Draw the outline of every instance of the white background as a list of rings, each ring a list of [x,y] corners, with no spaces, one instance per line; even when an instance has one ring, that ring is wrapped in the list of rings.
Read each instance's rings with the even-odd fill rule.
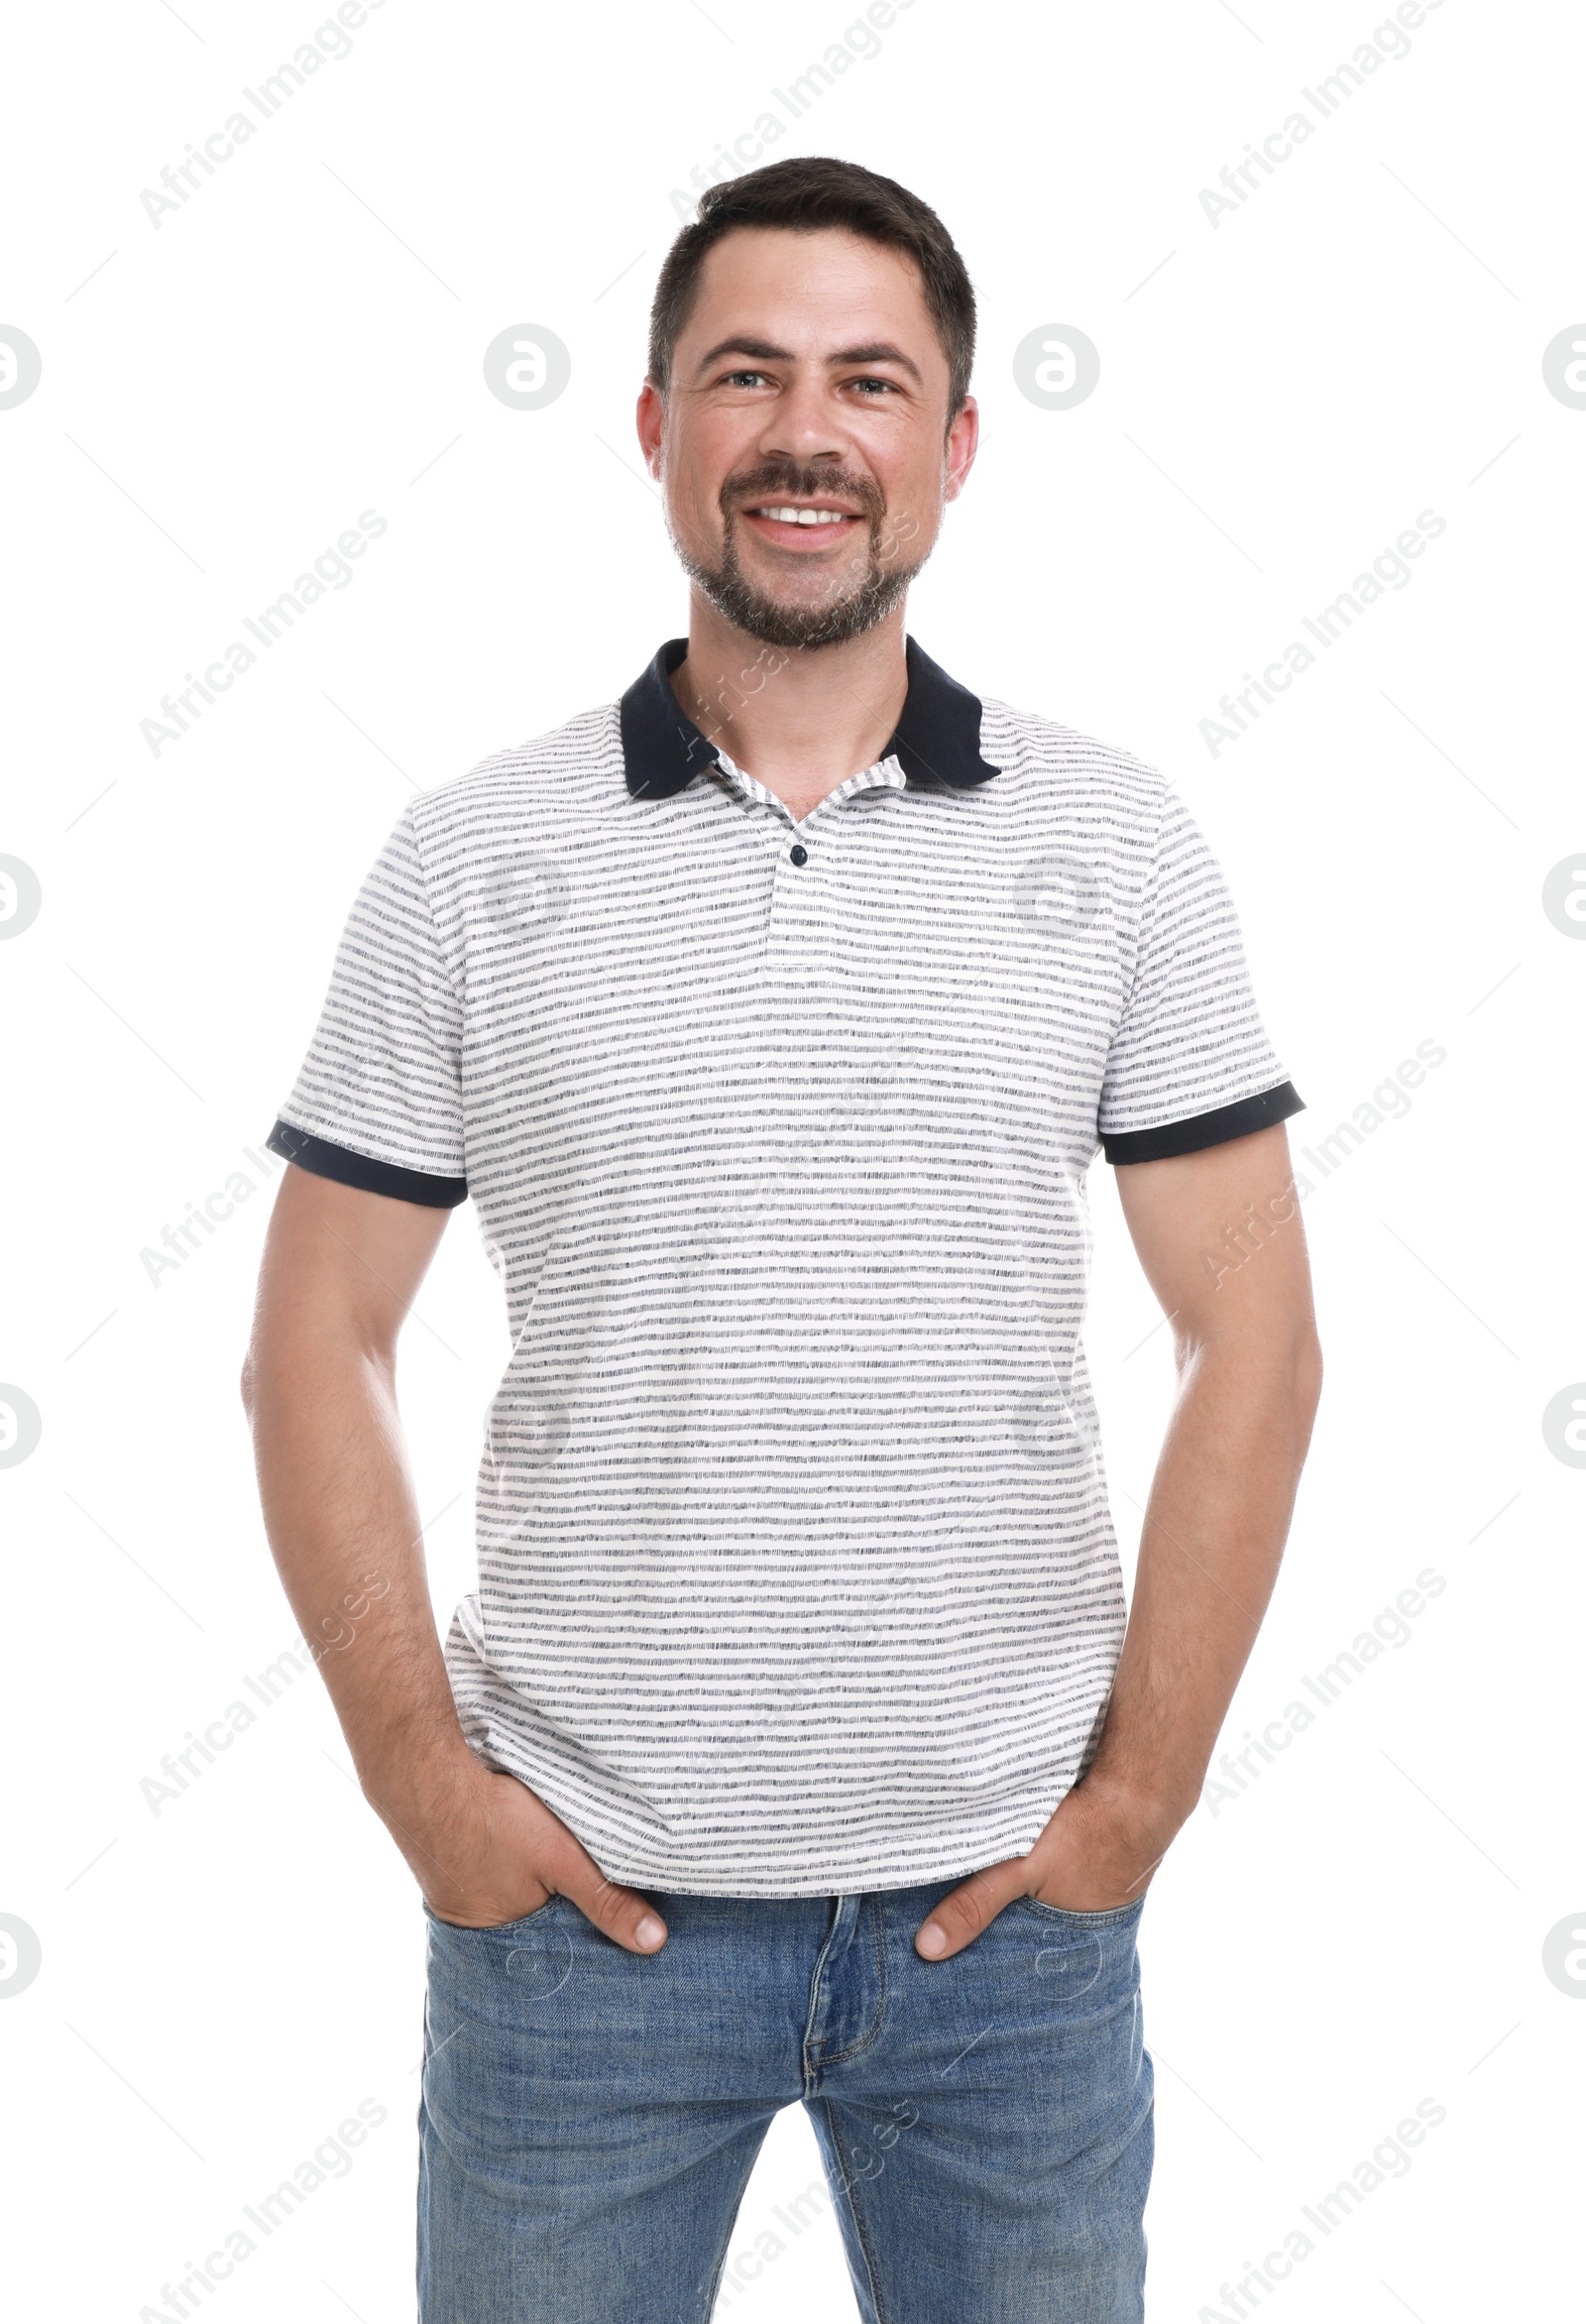
[[[294,1635],[261,1531],[237,1381],[268,1196],[252,1162],[305,1048],[347,903],[407,795],[621,690],[684,617],[684,591],[631,441],[647,301],[691,168],[745,131],[860,11],[729,0],[583,11],[394,1],[158,227],[138,198],[326,20],[304,6],[102,1],[14,20],[0,167],[10,248],[0,312],[43,350],[38,392],[0,416],[8,693],[0,844],[43,882],[37,922],[0,949],[9,1119],[8,1280],[0,1368],[44,1416],[39,1450],[3,1472],[7,1832],[0,1907],[38,1932],[44,1967],[3,2002],[10,2309],[130,2323],[365,2098],[388,2110],[346,2176],[325,2186],[204,2303],[224,2320],[409,2317],[423,1925],[409,1876],[362,1802],[317,1680],[305,1677],[158,1816],[139,1787]],[[1313,1147],[1424,1040],[1447,1058],[1305,1201],[1329,1379],[1284,1574],[1224,1741],[1270,1722],[1425,1567],[1446,1581],[1411,1631],[1232,1802],[1198,1808],[1155,1883],[1142,1929],[1148,2037],[1160,2074],[1149,2313],[1238,2315],[1218,2294],[1426,2098],[1447,2120],[1264,2304],[1291,2323],[1561,2315],[1570,2303],[1586,2008],[1542,1973],[1545,1934],[1586,1905],[1580,1807],[1581,1471],[1547,1450],[1542,1408],[1586,1372],[1578,1210],[1581,945],[1541,910],[1548,869],[1584,848],[1578,671],[1585,415],[1546,391],[1541,350],[1585,313],[1578,174],[1583,23],[1562,7],[1451,0],[1215,227],[1197,198],[1386,20],[1365,5],[1155,0],[1130,7],[914,4],[771,151],[837,152],[898,176],[941,209],[978,287],[984,451],[910,609],[913,633],[964,682],[1134,750],[1180,782],[1231,877],[1272,1038],[1307,1104],[1292,1141]],[[402,1388],[442,1618],[470,1579],[469,1498],[481,1416],[507,1349],[495,1285],[465,1213],[453,1223],[404,1343]],[[1091,1349],[1126,1563],[1172,1390],[1169,1351],[1098,1163]],[[152,755],[140,723],[369,508],[389,522],[360,564],[180,740]],[[1197,726],[1425,510],[1447,523],[1413,573],[1214,759]],[[852,2312],[828,2216],[732,2292],[735,2319]],[[513,323],[546,325],[572,350],[571,387],[544,410],[511,411],[484,388],[483,348]],[[1100,386],[1074,410],[1038,409],[1013,384],[1012,349],[1043,323],[1076,326],[1101,350]],[[734,2243],[745,2253],[819,2164],[797,2112],[772,2131]],[[241,1167],[258,1190],[182,1266],[152,1282],[140,1253]]]

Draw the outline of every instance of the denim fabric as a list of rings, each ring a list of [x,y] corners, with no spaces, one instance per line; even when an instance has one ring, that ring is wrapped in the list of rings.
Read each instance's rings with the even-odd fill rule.
[[[470,1931],[428,1915],[429,1978],[420,2111],[419,2312],[421,2324],[605,2324],[621,2313],[654,2324],[705,2324],[712,2311],[737,2208],[767,2127],[780,2108],[802,2101],[813,2119],[864,2324],[1140,2324],[1145,2261],[1142,2215],[1152,2165],[1152,2066],[1142,2042],[1136,1932],[1143,1904],[1092,1916],[1016,1901],[960,1956],[929,1964],[913,1951],[915,1929],[954,1882],[827,1899],[755,1900],[657,1894],[670,1935],[659,1955],[638,1958],[611,1943],[562,1898],[506,1926]]]

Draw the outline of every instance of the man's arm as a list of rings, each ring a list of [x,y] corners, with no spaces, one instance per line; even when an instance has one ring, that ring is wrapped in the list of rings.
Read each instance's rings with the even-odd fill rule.
[[[553,1893],[563,1893],[615,1940],[637,1952],[654,1952],[667,1933],[645,1899],[607,1882],[570,1830],[515,1778],[488,1770],[469,1748],[456,1714],[427,1587],[420,1531],[395,1389],[398,1331],[428,1268],[449,1213],[339,1185],[291,1165],[283,1177],[269,1229],[242,1391],[253,1431],[265,1524],[286,1593],[331,1694],[366,1796],[395,1837],[435,1913],[468,1926],[498,1925],[537,1909]]]
[[[1145,1516],[1132,1605],[1101,1738],[1089,1771],[1065,1799],[1029,1854],[976,1873],[934,1910],[915,1940],[929,1959],[957,1953],[1017,1895],[1081,1913],[1117,1907],[1138,1897],[1198,1796],[1207,1764],[1275,1581],[1320,1390],[1321,1372],[1304,1240],[1283,1125],[1186,1156],[1118,1168],[1121,1205],[1143,1269],[1173,1329],[1179,1388]]]

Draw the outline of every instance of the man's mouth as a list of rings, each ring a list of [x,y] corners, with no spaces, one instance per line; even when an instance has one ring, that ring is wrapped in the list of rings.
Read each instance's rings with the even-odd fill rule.
[[[858,508],[830,499],[791,500],[769,496],[762,501],[738,505],[745,531],[787,555],[820,555],[868,526],[868,517]]]
[[[855,519],[858,512],[826,504],[769,504],[751,507],[746,514],[783,524],[817,525],[838,523]]]

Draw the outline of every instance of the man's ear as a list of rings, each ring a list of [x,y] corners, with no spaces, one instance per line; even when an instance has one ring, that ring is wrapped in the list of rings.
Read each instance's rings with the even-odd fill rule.
[[[960,496],[974,460],[978,443],[978,408],[975,400],[967,397],[949,426],[945,450],[947,477],[945,499],[951,502]]]
[[[665,417],[665,401],[663,393],[652,380],[646,379],[639,393],[635,414],[636,431],[647,472],[658,481],[661,475]]]

